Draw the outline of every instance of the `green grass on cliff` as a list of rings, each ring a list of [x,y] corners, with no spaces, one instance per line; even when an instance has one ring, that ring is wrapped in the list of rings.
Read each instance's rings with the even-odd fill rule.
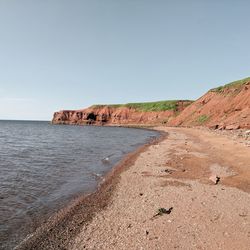
[[[209,120],[209,116],[205,115],[202,115],[197,118],[197,122],[202,123],[204,123]]]
[[[106,105],[93,105],[92,108],[97,108],[106,107],[117,108],[122,107],[133,108],[137,110],[138,111],[150,112],[151,111],[163,111],[172,110],[177,111],[178,107],[178,100],[170,100],[166,101],[151,102],[139,103],[130,103],[124,104]],[[191,104],[191,101],[190,102]]]
[[[137,110],[146,112],[155,111],[160,111],[173,110],[177,110],[177,101],[160,101],[158,102],[139,103],[130,103],[126,105],[127,107],[136,109]]]
[[[250,77],[246,78],[236,81],[229,83],[223,86],[220,86],[216,88],[211,89],[210,91],[214,92],[218,92],[219,93],[223,92],[223,90],[231,88],[235,88],[240,87],[248,82],[250,82]]]

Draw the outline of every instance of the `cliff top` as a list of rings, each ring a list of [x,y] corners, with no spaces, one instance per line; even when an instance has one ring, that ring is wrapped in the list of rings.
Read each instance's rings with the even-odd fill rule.
[[[186,100],[168,100],[164,101],[152,102],[136,103],[118,104],[94,105],[90,107],[93,108],[100,108],[104,107],[117,108],[124,107],[136,109],[136,110],[141,111],[147,112],[154,111],[161,111],[172,110],[177,111],[178,109],[178,104],[181,102],[185,105],[187,106],[193,102],[194,101]]]
[[[225,91],[226,90],[234,88],[240,88],[245,85],[249,83],[250,83],[250,77],[249,77],[247,78],[246,78],[239,80],[231,82],[222,86],[220,86],[216,88],[211,89],[210,91],[213,92],[221,93]]]

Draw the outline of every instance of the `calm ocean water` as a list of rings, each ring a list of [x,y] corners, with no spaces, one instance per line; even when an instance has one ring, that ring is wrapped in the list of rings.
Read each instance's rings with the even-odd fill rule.
[[[59,209],[66,206],[74,197],[91,192],[96,188],[101,176],[105,175],[124,155],[155,137],[160,136],[157,132],[139,129],[108,127],[74,126],[55,126],[51,125],[47,122],[11,121],[0,121],[0,243],[0,249],[11,249],[22,240],[52,214]]]

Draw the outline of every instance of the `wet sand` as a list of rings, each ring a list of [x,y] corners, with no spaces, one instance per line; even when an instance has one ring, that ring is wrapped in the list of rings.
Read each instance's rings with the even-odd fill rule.
[[[131,166],[118,174],[120,177],[115,185],[107,205],[101,209],[86,223],[82,227],[76,237],[71,239],[67,249],[194,249],[249,249],[250,241],[250,148],[238,142],[205,130],[182,128],[162,128],[158,129],[168,132],[167,138],[140,153]],[[209,178],[217,175],[220,179],[216,186]],[[165,208],[162,213],[158,213],[160,208]]]

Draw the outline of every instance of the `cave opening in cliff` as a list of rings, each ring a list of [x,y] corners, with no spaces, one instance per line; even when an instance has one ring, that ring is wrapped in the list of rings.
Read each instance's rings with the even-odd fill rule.
[[[94,113],[90,113],[89,115],[88,113],[87,120],[91,120],[96,121],[97,114],[96,116]]]

